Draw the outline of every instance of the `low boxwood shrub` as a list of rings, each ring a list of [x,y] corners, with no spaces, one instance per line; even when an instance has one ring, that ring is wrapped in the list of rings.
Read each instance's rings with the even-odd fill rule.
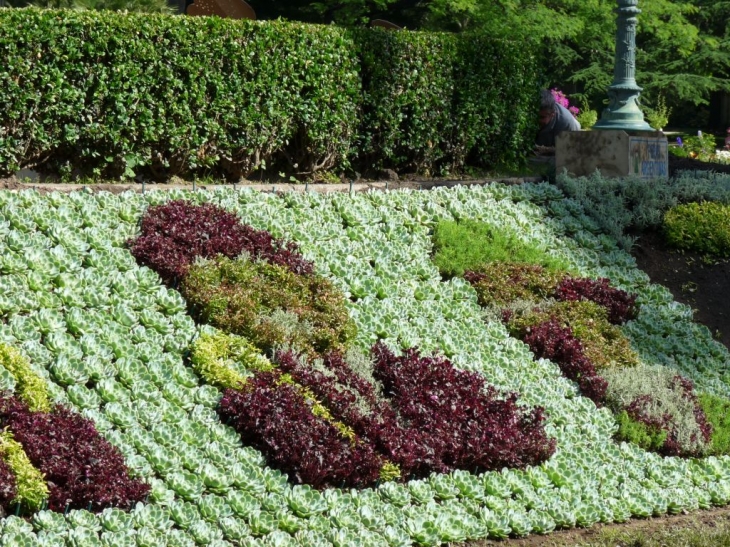
[[[712,202],[703,202],[701,203],[689,203],[675,206],[665,213],[663,220],[663,231],[669,244],[681,249],[686,249],[721,257],[730,257],[730,205]]]
[[[180,288],[196,319],[227,332],[246,337],[262,351],[268,352],[278,345],[289,344],[298,350],[320,355],[331,349],[344,348],[355,335],[355,325],[346,308],[344,295],[328,280],[318,275],[297,275],[287,268],[261,261],[254,261],[245,254],[234,260],[224,257],[192,264]],[[282,321],[282,317],[293,319],[293,324]]]
[[[443,276],[447,278],[464,275],[466,270],[475,270],[484,265],[492,262],[511,263],[521,263],[541,265],[555,271],[568,270],[568,265],[558,258],[552,257],[543,249],[523,241],[518,237],[502,228],[478,221],[466,220],[460,222],[442,221],[436,224],[433,235],[434,249],[434,262]]]
[[[194,204],[181,199],[149,208],[142,217],[140,235],[127,243],[132,254],[140,264],[148,266],[159,274],[164,281],[174,284],[183,278],[189,267],[196,258],[213,258],[219,255],[234,258],[245,252],[255,259],[263,260],[289,268],[293,272],[304,275],[313,273],[313,264],[301,256],[295,243],[274,238],[266,230],[258,230],[242,223],[236,215],[212,204]]]

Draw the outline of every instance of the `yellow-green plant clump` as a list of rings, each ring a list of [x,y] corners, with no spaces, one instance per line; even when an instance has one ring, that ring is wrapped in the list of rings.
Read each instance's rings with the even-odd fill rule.
[[[22,401],[26,403],[31,411],[49,412],[51,409],[51,403],[46,383],[43,378],[32,369],[28,360],[16,349],[4,343],[0,343],[0,365],[10,372],[15,380],[16,384],[15,393]]]
[[[273,370],[273,366],[267,358],[251,343],[243,337],[220,332],[203,334],[193,344],[191,352],[191,362],[195,371],[203,377],[206,382],[217,387],[234,389],[241,388],[253,371]]]
[[[689,203],[675,206],[665,213],[663,227],[665,236],[669,244],[681,249],[691,250],[720,257],[730,257],[730,205],[714,202],[703,202],[701,203]]]
[[[15,502],[24,508],[34,511],[41,509],[44,503],[48,499],[49,491],[42,473],[32,465],[23,448],[13,437],[11,431],[1,431],[0,436],[0,456],[8,465],[15,477],[17,490]]]
[[[435,226],[433,238],[434,246],[434,262],[444,277],[463,276],[466,271],[473,270],[491,262],[516,263],[525,263],[541,265],[551,270],[568,270],[568,264],[564,261],[548,254],[546,250],[533,243],[526,242],[503,228],[479,221],[465,220],[460,222],[450,221],[441,221]]]

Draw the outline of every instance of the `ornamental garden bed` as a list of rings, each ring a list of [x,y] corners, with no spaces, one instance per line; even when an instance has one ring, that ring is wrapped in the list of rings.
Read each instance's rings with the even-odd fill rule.
[[[712,411],[730,397],[729,353],[664,287],[654,284],[581,207],[552,184],[495,185],[351,194],[270,194],[229,188],[213,192],[77,193],[0,192],[0,329],[3,400],[0,418],[14,436],[2,445],[3,542],[15,545],[422,545],[523,535],[726,505],[730,499],[730,463],[723,443],[725,426]],[[27,439],[48,437],[62,423],[74,423],[95,448],[81,452],[68,482],[89,495],[77,503],[51,494],[58,487]],[[667,401],[639,391],[623,402],[616,372],[623,367],[656,371],[679,410],[669,419],[653,412]],[[535,271],[542,282],[524,285],[510,273],[498,288],[488,285],[499,273]],[[106,475],[97,448],[125,462],[120,477]],[[466,234],[439,238],[447,227],[467,228]],[[38,409],[38,392],[58,410]],[[558,342],[539,345],[541,328]],[[471,256],[473,248],[489,249],[491,254]],[[495,308],[488,295],[503,295]]]

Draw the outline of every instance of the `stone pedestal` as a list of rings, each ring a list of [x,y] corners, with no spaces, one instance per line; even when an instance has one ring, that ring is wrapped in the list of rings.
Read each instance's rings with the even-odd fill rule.
[[[645,179],[668,177],[668,143],[665,135],[658,131],[641,131],[601,130],[591,131],[562,132],[556,138],[556,174],[561,175],[565,169],[572,176],[588,176],[599,170],[604,177],[618,177],[633,176]]]

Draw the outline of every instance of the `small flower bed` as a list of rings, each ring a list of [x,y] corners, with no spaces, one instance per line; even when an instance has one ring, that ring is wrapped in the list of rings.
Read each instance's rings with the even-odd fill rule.
[[[565,273],[549,270],[538,264],[492,262],[464,271],[464,278],[476,289],[480,305],[493,309],[501,308],[500,315],[512,335],[526,343],[535,356],[555,362],[566,377],[577,383],[582,394],[600,406],[606,405],[616,414],[619,425],[617,437],[666,455],[689,457],[707,453],[710,449],[712,429],[694,391],[692,383],[680,376],[661,368],[651,376],[652,368],[645,367],[618,327],[638,315],[637,296],[612,287],[608,278],[593,279],[573,277]],[[458,254],[467,244],[463,241],[441,252]],[[663,379],[656,382],[656,391],[651,390],[649,381],[641,381],[656,374]],[[490,252],[482,250],[481,254],[486,256]]]
[[[266,254],[252,255],[233,246],[224,254],[209,256],[211,247],[195,248],[193,243],[185,260],[193,263],[180,273],[181,290],[196,318],[229,334],[205,336],[195,343],[191,359],[194,368],[212,384],[226,388],[218,408],[221,419],[234,427],[244,441],[262,451],[272,465],[287,473],[292,480],[320,488],[334,485],[367,486],[382,478],[424,477],[433,472],[443,473],[457,469],[494,469],[504,467],[523,467],[546,460],[554,451],[554,442],[545,435],[542,410],[523,411],[516,406],[517,394],[501,396],[478,375],[457,370],[444,357],[421,357],[416,349],[410,349],[400,358],[381,344],[374,347],[371,380],[353,371],[342,358],[355,329],[344,304],[344,299],[329,281],[309,271],[306,276],[268,260]],[[199,214],[194,207],[174,201],[175,210],[184,210],[187,233],[209,232],[217,235],[216,222],[226,227],[236,224],[222,212],[205,207]],[[262,351],[274,352],[275,370],[255,358],[246,338]],[[169,226],[144,219],[144,238],[158,240],[155,231]],[[243,371],[236,371],[227,361],[244,361]],[[152,209],[153,220],[160,215],[160,209]],[[139,240],[130,242],[133,250],[139,247]],[[201,218],[202,227],[195,226],[194,218]]]

